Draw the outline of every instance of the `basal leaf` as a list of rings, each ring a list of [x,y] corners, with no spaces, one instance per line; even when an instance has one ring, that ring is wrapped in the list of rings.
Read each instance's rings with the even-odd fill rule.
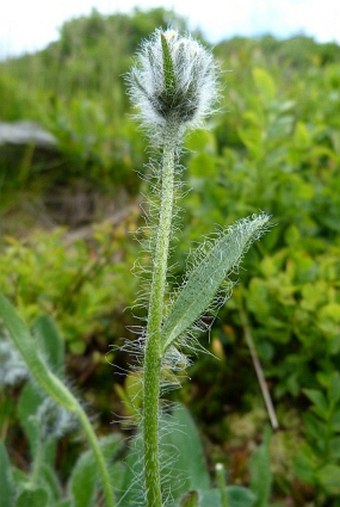
[[[36,488],[32,489],[27,489],[23,490],[17,499],[15,507],[27,507],[31,506],[38,507],[48,507],[48,493],[44,489],[40,488]]]
[[[15,309],[6,297],[0,291],[0,315],[12,339],[15,346],[20,353],[25,362],[28,369],[39,385],[56,401],[65,408],[73,412],[75,409],[75,399],[69,390],[51,370],[42,358],[36,342],[29,331],[27,327],[17,313]]]
[[[95,498],[97,490],[97,481],[98,477],[97,470],[97,465],[92,450],[88,450],[81,455],[74,467],[69,483],[68,488],[73,497],[73,507],[94,507],[95,503]],[[103,437],[100,441],[100,446],[107,461],[112,461],[112,458],[121,445],[122,441],[116,434],[114,434],[107,437]],[[117,487],[116,481],[114,481],[113,486]]]
[[[272,476],[270,466],[269,446],[271,435],[270,430],[267,428],[264,435],[263,443],[256,449],[251,458],[250,465],[251,478],[250,485],[251,491],[256,494],[257,498],[255,505],[255,507],[267,507],[271,490]]]
[[[237,486],[229,486],[226,488],[230,507],[253,507],[256,497],[249,489],[243,487]],[[200,503],[200,507],[221,507],[221,503],[220,492],[217,488],[213,488],[206,490],[199,490]]]
[[[73,503],[74,507],[94,507],[97,477],[96,472],[96,465],[92,456],[89,452],[87,452],[81,456],[73,470],[70,485],[70,491],[73,497]]]
[[[39,483],[47,492],[49,497],[49,501],[58,501],[61,496],[61,489],[58,478],[56,472],[53,467],[46,463],[42,463],[39,469]]]
[[[268,226],[269,216],[264,213],[256,216],[238,221],[235,225],[229,228],[226,233],[217,239],[204,258],[188,277],[187,281],[174,303],[171,311],[164,324],[162,332],[163,352],[183,333],[187,331],[211,304],[219,288],[228,275],[239,266],[243,256],[251,244],[263,234]]]
[[[21,426],[23,429],[29,444],[32,458],[34,459],[36,451],[39,445],[40,437],[40,430],[37,418],[35,417],[39,406],[40,406],[43,401],[42,394],[32,382],[28,382],[22,390],[17,407],[17,412]]]
[[[179,502],[192,500],[196,497],[193,493],[187,498],[186,493],[201,489],[208,489],[210,485],[210,480],[198,431],[189,412],[184,406],[176,405],[171,414],[162,414],[162,435],[160,441],[160,450],[162,475],[164,479],[164,489],[171,492],[172,501],[167,502],[168,507],[178,507]],[[118,504],[122,507],[130,507],[134,505],[140,505],[140,501],[143,496],[142,467],[143,444],[141,432],[136,437],[130,444],[130,450],[125,460],[125,474],[122,486],[122,494]]]
[[[228,486],[227,491],[230,504],[231,507],[253,507],[255,503],[256,499],[256,495],[251,491],[247,488],[239,486]]]
[[[161,453],[164,464],[163,474],[167,477],[167,485],[175,498],[188,491],[197,490],[201,488],[208,489],[210,485],[210,481],[199,432],[188,410],[183,405],[176,405],[171,415],[163,415],[163,425],[165,430],[161,440]]]
[[[6,449],[3,443],[0,441],[0,507],[12,507],[13,503],[14,495],[14,485],[11,466]]]
[[[54,372],[59,374],[62,372],[64,364],[64,344],[54,321],[49,315],[43,315],[37,319],[34,325],[34,331],[36,332],[40,347],[46,358],[49,365]]]

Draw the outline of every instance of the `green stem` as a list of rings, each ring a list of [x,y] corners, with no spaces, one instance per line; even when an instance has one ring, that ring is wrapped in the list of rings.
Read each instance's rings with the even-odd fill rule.
[[[34,459],[32,472],[31,477],[31,483],[33,487],[36,487],[38,483],[39,476],[41,471],[41,466],[43,458],[43,445],[40,439],[37,443],[37,447],[34,454]]]
[[[161,328],[164,310],[164,301],[170,237],[173,211],[174,189],[174,144],[169,142],[163,147],[162,172],[162,184],[159,220],[154,257],[153,261],[154,265],[149,308],[144,365],[143,410],[144,467],[144,473],[147,507],[162,507],[159,450],[159,410],[161,355]]]
[[[97,469],[98,473],[101,478],[102,485],[107,507],[115,507],[115,501],[109,473],[105,460],[96,435],[90,422],[85,412],[82,408],[80,404],[75,400],[77,405],[76,414],[87,438],[89,444],[92,449],[95,459],[97,463]]]
[[[226,486],[225,471],[223,466],[221,463],[217,463],[215,467],[216,474],[216,478],[217,486],[219,490],[220,494],[220,501],[221,507],[230,507],[230,503],[228,497]]]

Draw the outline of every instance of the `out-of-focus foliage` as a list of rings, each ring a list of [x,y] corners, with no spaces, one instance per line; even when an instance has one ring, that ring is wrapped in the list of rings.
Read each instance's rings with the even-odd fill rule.
[[[211,121],[210,132],[197,131],[188,136],[184,164],[189,168],[183,175],[190,190],[180,204],[185,210],[175,236],[179,237],[174,252],[174,283],[180,279],[187,250],[215,224],[224,226],[261,209],[272,214],[275,227],[246,257],[243,271],[237,274],[242,283],[215,323],[208,348],[218,356],[219,361],[206,355],[197,358],[190,374],[191,380],[180,393],[183,401],[189,401],[212,443],[208,449],[231,469],[232,478],[247,483],[246,463],[251,449],[240,434],[242,427],[253,442],[261,433],[266,415],[254,408],[261,403],[239,315],[240,304],[244,308],[278,413],[281,429],[271,440],[274,495],[296,505],[339,505],[339,401],[334,393],[339,380],[334,372],[340,369],[340,50],[336,44],[318,44],[303,36],[281,42],[269,36],[256,40],[237,38],[219,43],[214,49],[222,68],[222,101],[220,111]],[[161,9],[145,13],[137,10],[133,16],[119,15],[104,17],[94,11],[90,17],[69,22],[61,29],[60,39],[41,52],[0,63],[0,92],[2,120],[35,119],[56,136],[61,153],[53,169],[27,167],[24,184],[18,177],[21,159],[9,174],[0,163],[1,184],[8,217],[10,187],[14,217],[13,192],[17,187],[17,202],[50,194],[80,179],[88,181],[94,192],[111,193],[113,202],[120,186],[133,198],[143,187],[135,171],[146,172],[143,137],[132,121],[123,78],[138,43],[157,26],[166,26],[172,19],[183,28],[186,23]],[[133,323],[121,309],[135,300],[137,282],[129,272],[140,247],[132,244],[127,233],[131,226],[112,233],[104,228],[99,239],[66,245],[63,232],[34,233],[27,244],[12,238],[1,248],[0,279],[4,292],[13,298],[28,321],[47,311],[56,318],[72,352],[83,352],[85,343],[99,335],[114,343],[124,333],[123,326]]]
[[[105,17],[94,10],[90,16],[69,21],[62,26],[59,40],[38,53],[3,62],[0,66],[0,91],[3,104],[0,120],[15,120],[29,117],[37,120],[56,136],[66,166],[59,170],[59,163],[49,175],[50,181],[67,182],[70,178],[82,176],[104,186],[122,183],[132,191],[138,187],[138,179],[133,169],[142,166],[144,159],[144,143],[127,114],[128,102],[124,78],[131,64],[137,45],[157,26],[165,26],[170,23],[176,24],[180,29],[184,27],[184,22],[174,14],[159,8],[148,13],[136,10],[134,16],[119,14]]]
[[[12,298],[21,314],[30,323],[44,312],[54,317],[63,330],[63,334],[72,352],[78,354],[83,353],[94,335],[103,335],[107,338],[118,333],[124,333],[120,315],[128,302],[132,303],[137,279],[130,274],[128,265],[131,269],[135,259],[131,257],[131,242],[126,241],[125,228],[129,225],[121,225],[113,230],[110,223],[104,223],[94,229],[90,240],[75,240],[70,244],[64,229],[56,229],[51,233],[35,232],[25,244],[9,236],[0,259],[0,281],[3,291]]]

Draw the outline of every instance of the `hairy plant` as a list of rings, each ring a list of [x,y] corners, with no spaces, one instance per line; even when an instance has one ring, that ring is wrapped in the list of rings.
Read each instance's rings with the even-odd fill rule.
[[[142,45],[135,64],[128,77],[130,96],[138,111],[137,115],[148,136],[155,155],[150,165],[155,181],[151,206],[153,213],[147,228],[152,265],[149,287],[146,325],[140,337],[126,347],[140,359],[140,372],[135,376],[142,379],[142,410],[132,404],[140,429],[123,468],[114,462],[119,443],[114,435],[99,440],[82,405],[64,380],[62,373],[63,356],[55,328],[48,320],[40,323],[38,337],[30,332],[9,301],[0,292],[0,315],[15,347],[15,351],[4,342],[0,347],[4,383],[11,384],[17,379],[29,378],[30,384],[21,397],[21,421],[32,447],[33,465],[30,478],[22,477],[17,488],[14,478],[18,473],[10,464],[6,448],[0,444],[0,483],[5,494],[5,507],[18,507],[31,504],[52,507],[95,507],[97,500],[96,478],[99,478],[107,507],[141,505],[148,507],[174,506],[237,506],[252,507],[256,498],[251,491],[241,487],[226,487],[221,466],[217,467],[218,489],[210,488],[208,473],[202,466],[202,455],[194,425],[185,410],[176,408],[169,414],[161,411],[161,398],[165,387],[179,384],[178,378],[190,363],[190,355],[201,349],[196,334],[207,328],[203,315],[215,312],[230,294],[242,258],[252,243],[268,229],[269,217],[264,213],[241,219],[225,229],[221,229],[200,245],[188,260],[189,268],[180,287],[174,291],[170,289],[169,270],[175,201],[182,171],[180,159],[185,133],[200,124],[212,112],[218,98],[218,67],[210,53],[190,37],[183,37],[171,29],[157,31]],[[66,498],[60,498],[62,489],[46,460],[60,433],[59,428],[68,428],[76,419],[87,439],[90,449],[79,458],[70,477]],[[269,478],[261,494],[257,479],[258,501],[266,501],[269,485]],[[177,477],[176,460],[183,465],[184,477]],[[175,460],[169,451],[177,446],[179,452]],[[174,430],[175,421],[183,422],[183,429]],[[137,490],[139,476],[142,475],[142,491]],[[141,475],[138,454],[142,457]],[[47,434],[54,437],[48,444]],[[115,470],[115,482],[111,477]],[[266,449],[262,454],[267,458]]]
[[[165,31],[157,30],[150,39],[142,44],[136,63],[129,75],[129,94],[138,111],[137,115],[150,140],[150,145],[159,152],[159,163],[153,162],[153,169],[157,180],[156,189],[160,196],[155,225],[150,223],[154,235],[151,242],[152,270],[146,328],[138,345],[142,344],[143,395],[142,419],[145,502],[148,507],[161,507],[165,500],[165,493],[162,489],[160,446],[160,403],[163,371],[166,378],[171,370],[176,373],[180,367],[188,364],[186,351],[196,351],[198,346],[194,332],[204,328],[201,318],[204,313],[216,309],[230,292],[233,283],[229,275],[236,272],[244,254],[254,240],[258,239],[268,227],[269,217],[263,213],[239,221],[199,247],[181,288],[174,294],[169,294],[168,281],[168,263],[172,233],[176,189],[181,172],[179,160],[186,131],[201,124],[203,119],[211,113],[218,97],[218,67],[210,53],[191,37],[183,37],[171,29]]]

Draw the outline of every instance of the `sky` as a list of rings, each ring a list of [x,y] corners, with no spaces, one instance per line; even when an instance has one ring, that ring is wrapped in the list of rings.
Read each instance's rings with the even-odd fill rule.
[[[200,28],[207,39],[213,43],[235,35],[254,36],[268,33],[283,38],[298,34],[310,36],[321,42],[334,41],[340,42],[340,0],[237,0],[233,2],[226,0],[139,0],[72,0],[5,0],[2,5],[0,16],[0,58],[38,50],[43,48],[50,42],[58,38],[58,30],[65,21],[78,16],[89,14],[94,7],[102,14],[110,14],[118,12],[129,12],[136,6],[142,9],[157,7],[169,8],[186,18],[190,29]]]

